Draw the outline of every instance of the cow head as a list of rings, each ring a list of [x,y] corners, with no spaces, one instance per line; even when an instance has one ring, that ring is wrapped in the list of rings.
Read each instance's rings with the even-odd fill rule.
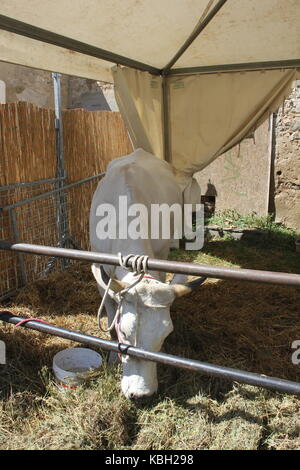
[[[154,279],[145,278],[129,290],[125,289],[130,285],[118,280],[113,280],[109,289],[110,296],[116,299],[116,294],[123,291],[120,317],[117,325],[119,341],[140,348],[156,352],[160,350],[165,339],[173,330],[173,325],[170,314],[170,307],[176,297],[180,297],[186,294],[203,282],[207,278],[203,278],[184,284],[177,284],[175,278],[170,285]],[[158,385],[157,378],[156,363],[140,359],[127,355],[122,355],[123,373],[121,388],[126,397],[132,399],[138,399],[148,397],[154,394],[157,390]],[[109,279],[101,266],[101,271],[92,266],[93,273],[99,285],[105,290]],[[182,276],[179,276],[180,282],[182,282]]]
[[[165,339],[173,330],[173,325],[170,314],[170,307],[175,298],[184,295],[191,291],[190,287],[181,284],[175,285],[169,285],[153,279],[145,279],[134,287],[127,291],[122,300],[122,313],[120,317],[120,322],[118,326],[123,343],[131,344],[137,347],[156,352],[160,350]],[[122,355],[123,369],[123,376],[121,386],[123,392],[127,398],[134,399],[138,399],[150,396],[156,392],[158,385],[157,378],[156,363],[135,358],[131,356]],[[123,282],[114,282],[112,286],[115,292],[127,286]]]

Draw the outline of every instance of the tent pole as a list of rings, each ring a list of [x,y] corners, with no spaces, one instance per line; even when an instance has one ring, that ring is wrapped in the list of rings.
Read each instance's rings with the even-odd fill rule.
[[[300,59],[296,59],[294,60],[271,61],[265,62],[242,63],[232,64],[226,64],[209,66],[189,67],[173,69],[168,71],[168,75],[176,76],[198,74],[206,74],[238,72],[253,71],[257,71],[283,69],[293,69],[300,68]]]
[[[101,59],[107,61],[126,66],[151,73],[155,75],[160,75],[160,70],[148,64],[143,63],[127,57],[119,55],[114,53],[68,37],[40,28],[0,14],[0,29],[7,31],[36,40],[64,48],[76,52]]]
[[[163,135],[164,153],[164,157],[165,161],[171,163],[170,146],[169,121],[169,99],[168,86],[167,77],[163,76],[162,79],[162,99],[163,107],[162,105],[163,119]]]
[[[201,19],[199,23],[195,28],[185,42],[174,56],[164,68],[163,67],[162,74],[167,75],[172,67],[178,60],[188,48],[192,43],[200,34],[211,21],[227,1],[228,0],[219,0],[215,6],[202,22]]]

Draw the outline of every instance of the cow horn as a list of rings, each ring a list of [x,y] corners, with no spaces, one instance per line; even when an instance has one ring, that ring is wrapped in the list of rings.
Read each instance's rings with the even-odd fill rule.
[[[180,297],[185,295],[191,292],[192,290],[190,287],[184,284],[175,284],[171,286],[174,292],[176,297]]]
[[[180,297],[189,293],[194,289],[201,285],[207,278],[205,277],[201,277],[197,279],[183,284],[177,284],[171,285],[172,288],[176,296],[176,297]]]
[[[115,293],[119,292],[129,286],[131,284],[115,279],[111,280],[110,289],[114,291]]]
[[[130,285],[129,284],[125,282],[117,280],[118,279],[114,279],[111,281],[110,288],[110,289],[117,293],[118,292],[119,292]],[[102,279],[105,285],[107,286],[107,283],[108,285],[110,279],[109,277],[102,266],[100,266],[101,273]]]
[[[207,278],[205,277],[200,277],[192,281],[186,283],[185,285],[191,288],[192,289],[194,289],[200,286]]]
[[[187,286],[192,288],[192,289],[196,288],[202,284],[207,278],[205,277],[200,277],[192,281],[188,282],[187,281],[188,275],[179,274],[175,274],[173,277],[173,278],[170,283],[170,285],[183,284]]]

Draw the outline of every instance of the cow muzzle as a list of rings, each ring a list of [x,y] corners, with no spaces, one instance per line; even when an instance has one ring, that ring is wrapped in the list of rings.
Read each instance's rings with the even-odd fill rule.
[[[157,374],[157,368],[155,363],[136,359],[129,358],[123,365],[123,376],[121,386],[122,391],[127,398],[134,401],[139,402],[150,397],[157,392],[158,387]]]

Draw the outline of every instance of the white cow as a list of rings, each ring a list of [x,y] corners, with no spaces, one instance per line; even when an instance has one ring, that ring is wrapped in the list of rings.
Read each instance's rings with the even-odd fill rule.
[[[98,217],[97,210],[101,204],[112,204],[116,209],[117,235],[119,227],[119,196],[128,196],[128,206],[135,203],[144,204],[149,210],[152,204],[182,204],[182,192],[176,181],[169,164],[146,152],[140,148],[133,153],[114,160],[108,166],[106,174],[99,184],[93,197],[90,215],[90,238],[92,251],[116,254],[120,252],[124,255],[132,254],[147,255],[151,258],[166,259],[169,253],[170,245],[170,239],[119,239],[99,239],[97,232]],[[143,280],[127,292],[122,304],[122,313],[120,323],[120,329],[122,333],[123,342],[152,351],[159,351],[165,338],[172,332],[173,326],[170,314],[170,307],[176,296],[180,296],[190,292],[191,288],[182,284],[165,284],[162,273],[150,272]],[[123,355],[123,376],[121,386],[122,390],[126,397],[133,399],[150,396],[158,389],[157,376],[155,363]],[[118,266],[113,277],[118,281],[112,284],[114,291],[120,289],[136,280],[132,273]],[[104,278],[103,268],[109,277],[113,271],[113,266],[102,266],[102,274],[100,265],[94,264],[92,270],[102,296],[107,283]],[[109,325],[113,321],[117,305],[111,290],[105,304]],[[126,218],[128,214],[122,214]]]

